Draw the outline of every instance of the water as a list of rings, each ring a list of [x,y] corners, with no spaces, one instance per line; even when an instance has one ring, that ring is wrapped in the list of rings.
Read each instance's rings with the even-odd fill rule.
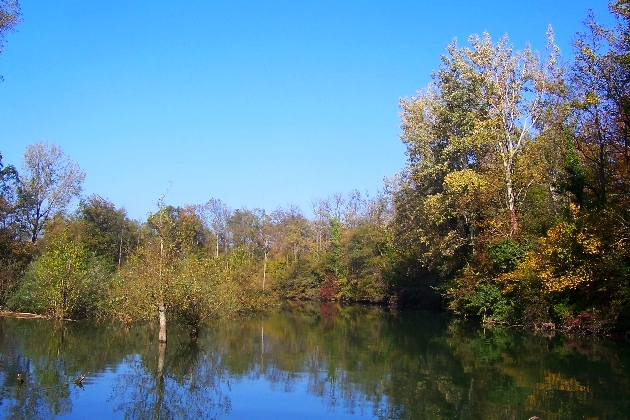
[[[204,419],[527,419],[535,414],[542,419],[625,419],[630,415],[630,347],[627,341],[553,334],[539,335],[528,331],[497,328],[484,329],[475,323],[458,322],[445,316],[409,311],[395,312],[383,307],[324,305],[294,305],[272,313],[220,322],[201,328],[198,339],[192,342],[185,328],[170,325],[167,348],[157,345],[157,331],[153,325],[136,325],[126,330],[118,324],[66,323],[61,325],[47,320],[0,318],[0,417],[20,419]]]

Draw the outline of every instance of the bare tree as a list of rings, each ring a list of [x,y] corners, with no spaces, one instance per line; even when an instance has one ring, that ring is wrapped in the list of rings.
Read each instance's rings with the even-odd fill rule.
[[[70,160],[59,146],[42,142],[28,146],[24,156],[19,180],[18,195],[18,203],[23,227],[28,233],[32,242],[36,242],[46,222],[57,213],[64,212],[71,200],[80,194],[85,175],[78,165]]]
[[[219,248],[220,242],[223,242],[226,249],[227,245],[227,225],[232,213],[228,206],[219,199],[211,198],[206,204],[196,206],[196,211],[203,222],[206,228],[210,230],[215,237],[215,256],[219,257]]]

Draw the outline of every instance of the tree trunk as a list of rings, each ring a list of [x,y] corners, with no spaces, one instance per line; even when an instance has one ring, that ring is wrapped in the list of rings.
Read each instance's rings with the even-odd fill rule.
[[[598,199],[601,206],[605,205],[607,200],[606,193],[606,158],[606,148],[604,144],[603,136],[600,135],[600,143],[598,161]]]
[[[514,237],[518,231],[518,221],[515,202],[515,198],[513,186],[511,176],[508,176],[507,181],[507,203],[510,220],[510,238]]]
[[[159,332],[158,341],[161,343],[166,343],[167,339],[166,316],[165,307],[164,303],[160,303],[158,306],[159,324]]]
[[[121,232],[119,246],[118,264],[118,266],[119,270],[121,266],[122,257],[122,255],[123,239],[122,234]]]
[[[264,254],[263,274],[263,276],[262,289],[265,290],[266,277],[267,261],[267,251],[265,251]]]
[[[505,143],[505,145],[498,145],[502,155],[505,174],[506,198],[506,203],[509,219],[509,237],[512,238],[517,234],[518,228],[518,221],[516,209],[516,200],[514,190],[513,176],[514,166],[514,157],[518,148],[514,146],[509,139]]]

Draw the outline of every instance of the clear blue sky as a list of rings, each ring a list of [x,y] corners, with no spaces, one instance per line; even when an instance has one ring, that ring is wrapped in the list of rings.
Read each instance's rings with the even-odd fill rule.
[[[6,80],[0,84],[0,149],[4,163],[19,166],[27,145],[43,140],[56,143],[87,173],[83,195],[97,194],[126,209],[130,217],[143,220],[156,208],[156,200],[168,190],[166,202],[173,205],[200,204],[212,197],[221,199],[233,208],[258,207],[269,210],[295,203],[309,215],[311,200],[356,189],[373,193],[405,165],[404,147],[399,140],[398,100],[426,86],[446,47],[456,36],[462,45],[470,34],[489,31],[494,40],[507,33],[517,50],[529,41],[535,49],[544,50],[547,25],[552,24],[565,58],[571,56],[571,39],[581,28],[589,6],[602,23],[612,24],[605,1],[560,0],[546,1],[214,1],[22,0],[23,23],[6,38],[7,44],[0,58],[0,72]]]

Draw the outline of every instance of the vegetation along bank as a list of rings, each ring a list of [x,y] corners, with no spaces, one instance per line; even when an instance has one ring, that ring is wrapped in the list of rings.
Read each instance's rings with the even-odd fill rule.
[[[28,146],[20,167],[0,161],[0,305],[9,310],[41,314],[62,319],[113,317],[126,322],[142,319],[174,319],[195,326],[210,318],[260,309],[284,300],[331,300],[422,305],[509,324],[548,325],[588,331],[630,332],[630,137],[630,3],[626,0],[609,3],[618,25],[611,28],[601,27],[590,14],[575,40],[572,58],[561,57],[549,29],[547,50],[540,54],[525,46],[515,50],[506,37],[493,41],[488,33],[471,36],[463,47],[454,41],[447,48],[429,86],[401,102],[401,139],[407,147],[407,164],[401,173],[385,182],[383,192],[369,198],[356,191],[315,200],[310,218],[294,206],[272,210],[232,208],[218,198],[199,205],[173,206],[160,199],[155,210],[145,221],[130,220],[124,211],[100,195],[81,196],[85,173],[57,145],[41,142]],[[0,39],[19,21],[19,8],[2,12]],[[78,198],[78,208],[69,207]]]

